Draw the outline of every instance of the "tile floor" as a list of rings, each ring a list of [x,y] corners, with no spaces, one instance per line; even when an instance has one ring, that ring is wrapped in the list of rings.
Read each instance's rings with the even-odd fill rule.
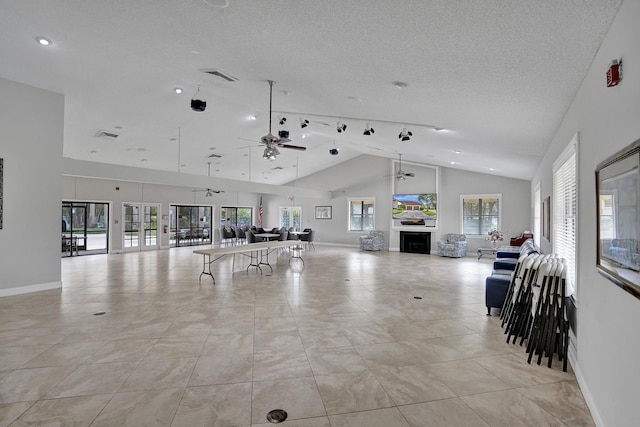
[[[320,246],[304,253],[304,262],[282,258],[272,272],[231,272],[230,259],[215,264],[216,286],[206,277],[199,283],[202,259],[187,248],[138,253],[74,257],[61,260],[64,289],[0,298],[0,426],[268,426],[267,413],[276,407],[288,411],[288,420],[281,425],[308,427],[379,426],[589,426],[593,423],[573,373],[563,373],[557,361],[552,368],[527,364],[524,348],[506,343],[498,318],[485,316],[484,279],[491,271],[491,259],[471,257],[460,259],[391,252],[364,252],[351,248]]]

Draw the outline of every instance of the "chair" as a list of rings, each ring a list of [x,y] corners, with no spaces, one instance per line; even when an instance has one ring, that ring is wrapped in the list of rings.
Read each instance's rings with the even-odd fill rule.
[[[465,234],[447,233],[443,239],[437,242],[437,254],[441,256],[450,257],[461,257],[466,256],[467,242]]]
[[[246,242],[246,231],[241,227],[236,227],[235,229],[236,243],[241,244],[247,243]]]
[[[360,243],[360,249],[363,250],[376,251],[383,250],[385,246],[384,237],[383,231],[375,230],[371,230],[368,235],[362,235],[359,237]]]
[[[299,236],[299,240],[302,241],[306,242],[305,245],[307,248],[311,248],[315,249],[315,247],[313,243],[315,234],[315,231],[311,229],[308,229],[308,234],[303,234]]]
[[[220,232],[221,237],[220,241],[221,245],[224,244],[230,243],[233,245],[235,241],[236,237],[233,229],[229,228],[225,227],[221,227]]]

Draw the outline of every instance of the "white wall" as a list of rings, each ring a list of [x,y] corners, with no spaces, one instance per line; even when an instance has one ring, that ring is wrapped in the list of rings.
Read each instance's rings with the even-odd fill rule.
[[[61,287],[61,268],[60,264],[61,164],[63,137],[64,99],[62,95],[27,86],[0,78],[0,157],[4,159],[3,202],[4,224],[0,234],[0,296]]]
[[[575,133],[579,131],[578,180],[578,202],[577,307],[577,354],[574,369],[597,425],[602,426],[621,427],[638,425],[637,405],[640,394],[640,371],[637,364],[640,359],[640,301],[597,273],[596,268],[596,205],[594,172],[597,164],[640,137],[640,24],[640,0],[625,0],[574,100],[556,134],[532,182],[532,190],[540,182],[543,198],[552,193],[552,163],[571,140]],[[623,81],[617,87],[607,88],[605,74],[610,61],[623,57]]]

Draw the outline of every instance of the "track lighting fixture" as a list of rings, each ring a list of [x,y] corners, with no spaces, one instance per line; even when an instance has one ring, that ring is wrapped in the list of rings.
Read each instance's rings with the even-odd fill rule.
[[[412,136],[412,132],[407,130],[407,128],[403,128],[401,132],[398,136],[398,138],[402,141],[409,141],[411,136]]]
[[[337,128],[336,128],[338,133],[342,133],[342,132],[346,131],[347,126],[346,124],[342,124],[340,121],[337,121]]]
[[[193,97],[192,96],[191,103],[190,103],[192,111],[202,112],[206,110],[206,101],[204,100],[200,94],[200,86],[198,86],[197,90]]]
[[[299,118],[301,128],[306,128],[308,126],[309,122],[309,120],[307,120],[301,117],[300,120]]]
[[[367,135],[367,136],[372,134],[375,133],[374,129],[370,127],[370,123],[368,121],[365,128],[363,135]]]
[[[286,117],[281,117],[283,118],[280,118],[279,124],[282,126],[283,124],[284,126],[287,120]]]

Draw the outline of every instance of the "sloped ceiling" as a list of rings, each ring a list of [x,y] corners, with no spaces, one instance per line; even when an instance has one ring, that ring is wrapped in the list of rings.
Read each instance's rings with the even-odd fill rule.
[[[408,162],[434,164],[529,180],[581,82],[622,0],[448,1],[226,0],[101,0],[5,0],[0,3],[0,76],[66,95],[64,156],[76,159],[279,185],[363,154],[395,158],[400,151]],[[283,149],[275,161],[263,160],[260,139],[269,129],[269,80],[274,80],[272,128],[279,130],[278,117],[286,117],[292,143],[308,148],[303,152]],[[189,104],[198,87],[207,107],[205,112],[194,112]],[[232,83],[201,72],[205,69],[219,69],[238,79]],[[47,36],[54,44],[45,48],[36,43],[36,36]],[[401,142],[397,135],[405,128],[413,133],[410,141]],[[94,137],[101,130],[118,134],[116,139]],[[346,132],[336,132],[336,121],[347,124]],[[368,121],[376,133],[361,135]],[[301,116],[311,122],[304,130],[298,125]],[[335,157],[327,151],[334,146],[341,149]],[[393,82],[407,83],[400,89]]]

